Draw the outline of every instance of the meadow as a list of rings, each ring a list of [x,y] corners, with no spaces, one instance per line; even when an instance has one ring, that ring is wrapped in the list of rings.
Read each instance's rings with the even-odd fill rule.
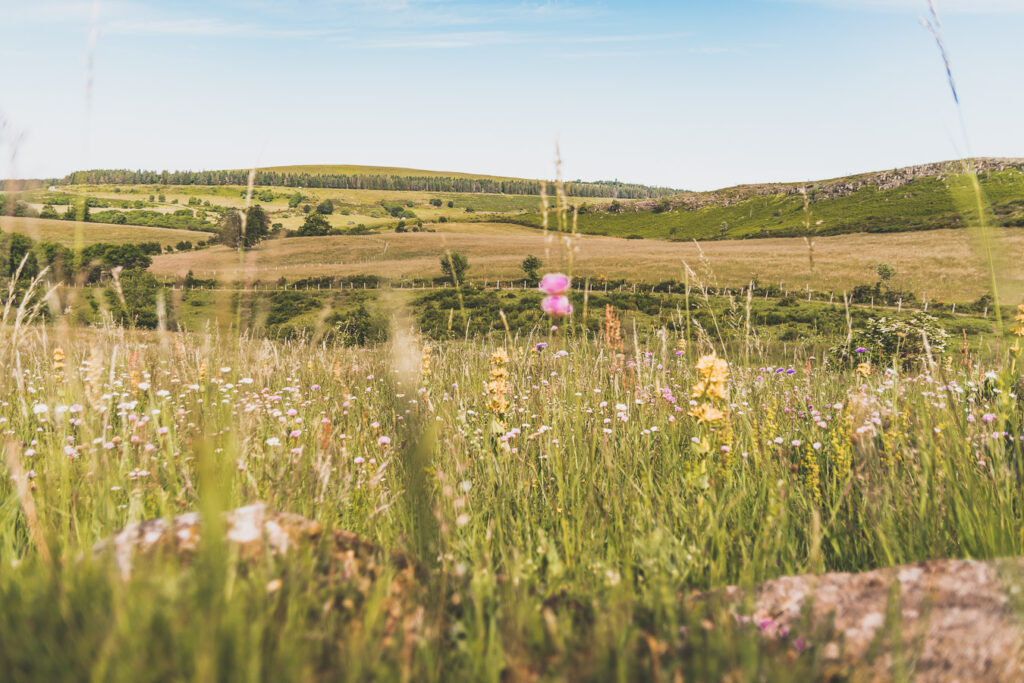
[[[160,276],[183,278],[189,270],[202,277],[215,277],[224,282],[270,282],[311,277],[371,274],[390,279],[439,277],[438,257],[450,251],[465,253],[471,265],[466,275],[475,281],[522,278],[521,262],[529,253],[538,256],[549,270],[568,269],[571,260],[578,278],[590,278],[596,288],[599,277],[652,284],[667,280],[685,280],[687,266],[707,282],[739,288],[756,279],[763,285],[779,285],[795,293],[805,289],[840,294],[876,280],[875,267],[884,262],[896,268],[892,286],[912,292],[916,298],[952,302],[973,301],[988,291],[989,276],[976,236],[969,230],[941,230],[878,235],[863,234],[816,238],[811,253],[804,238],[721,241],[699,243],[639,240],[583,235],[574,240],[571,253],[553,233],[494,223],[449,224],[439,225],[437,232],[273,239],[243,254],[220,246],[189,254],[165,254],[155,258],[151,271]],[[1010,257],[1024,249],[1024,233],[1014,229],[993,231],[1000,254]],[[1010,299],[1024,295],[1024,271],[1006,267],[1002,284]]]
[[[0,216],[0,231],[24,234],[36,241],[57,243],[68,247],[87,246],[91,244],[107,242],[123,244],[129,244],[145,242],[157,242],[162,246],[174,245],[182,241],[188,240],[194,242],[210,238],[212,234],[197,231],[97,223],[81,223],[44,219]]]
[[[851,365],[805,355],[785,359],[755,344],[716,359],[717,341],[697,323],[639,333],[621,327],[613,308],[597,334],[550,328],[467,341],[427,342],[397,321],[390,344],[368,348],[72,325],[5,326],[3,390],[0,410],[9,476],[0,481],[0,633],[0,666],[9,680],[488,680],[676,678],[797,680],[856,677],[872,663],[827,655],[832,636],[813,627],[787,634],[767,630],[740,605],[714,600],[714,590],[800,572],[859,571],[927,558],[1019,556],[1022,548],[1024,435],[1018,345],[959,352],[938,343],[927,356],[890,357],[874,349]],[[324,531],[286,556],[241,554],[218,537],[218,512],[256,501],[315,520]],[[201,509],[203,539],[191,554],[139,554],[127,576],[109,554],[93,554],[92,546],[130,522]],[[912,672],[915,655],[893,646],[898,620],[884,626],[875,654],[894,653],[897,670]]]
[[[787,631],[749,601],[759,582],[792,574],[864,571],[934,558],[1000,558],[1024,553],[1024,349],[1024,274],[1011,260],[1024,246],[1024,233],[1011,226],[691,242],[572,234],[569,215],[551,216],[548,232],[486,214],[481,220],[432,222],[428,231],[300,237],[281,232],[242,250],[222,246],[153,255],[151,266],[120,268],[116,248],[89,265],[41,244],[20,244],[38,268],[27,275],[8,257],[1,323],[0,423],[7,476],[0,481],[0,669],[10,681],[629,680],[864,680],[878,663],[897,680],[914,676],[921,652],[906,642],[899,609],[888,609],[866,657],[848,656],[842,636],[809,618]],[[197,231],[8,217],[3,228],[62,243],[195,239]],[[82,189],[93,198],[174,206],[242,207],[240,187]],[[197,524],[148,552],[111,548],[111,536],[133,523],[199,512]],[[255,549],[225,530],[228,511],[257,503],[292,515]],[[459,211],[405,191],[376,199],[379,209]],[[271,219],[298,219],[286,193],[261,187]],[[492,210],[520,214],[537,197],[492,195]],[[441,275],[441,257],[467,258],[466,280]],[[370,191],[317,189],[316,196],[363,202]],[[553,271],[571,272],[574,281],[554,287],[528,279]],[[541,259],[534,276],[521,267],[530,253]],[[130,528],[125,537],[143,546],[150,534]]]

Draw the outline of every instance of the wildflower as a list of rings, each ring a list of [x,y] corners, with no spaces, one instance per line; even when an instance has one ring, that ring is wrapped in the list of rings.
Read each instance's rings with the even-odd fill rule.
[[[606,304],[605,311],[605,317],[603,326],[604,330],[604,339],[606,347],[617,355],[623,352],[624,346],[623,339],[621,333],[621,322],[619,318],[616,314],[611,304]]]
[[[698,422],[705,423],[712,423],[720,421],[725,418],[725,413],[709,403],[702,403],[692,408],[689,412],[690,415],[697,418]]]
[[[572,314],[573,308],[567,297],[563,295],[553,295],[544,298],[541,303],[542,311],[548,315],[557,318]]]
[[[1017,309],[1017,312],[1014,317],[1014,321],[1019,324],[1010,330],[1015,336],[1024,337],[1024,304],[1020,304]]]
[[[870,375],[872,371],[872,367],[870,362],[865,361],[858,364],[856,369],[856,373],[860,375],[865,377]]]
[[[545,342],[541,342],[537,344],[536,343],[535,350],[539,352],[542,351],[547,348],[548,344]]]
[[[53,352],[53,365],[56,378],[59,382],[64,379],[64,370],[65,366],[64,362],[65,358],[65,353],[61,347],[56,347]]]
[[[487,385],[488,400],[487,405],[489,409],[497,415],[504,415],[508,406],[506,396],[508,371],[506,367],[510,359],[505,349],[500,348],[492,354],[490,362],[491,363],[490,380]]]
[[[430,376],[432,372],[431,365],[431,356],[432,348],[428,345],[423,347],[421,358],[420,375],[425,378]]]
[[[391,444],[391,438],[383,435],[378,438],[378,446],[386,446]]]
[[[559,273],[549,273],[544,275],[540,282],[539,290],[551,296],[561,296],[566,294],[569,290],[571,286],[571,279],[566,275]]]

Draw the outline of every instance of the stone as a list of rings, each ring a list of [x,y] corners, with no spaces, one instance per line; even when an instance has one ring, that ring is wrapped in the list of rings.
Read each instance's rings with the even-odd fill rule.
[[[836,573],[783,577],[766,582],[754,588],[753,613],[747,616],[777,624],[781,631],[810,640],[826,629],[827,642],[821,643],[824,660],[843,660],[855,679],[887,680],[893,678],[892,637],[898,632],[904,659],[914,680],[941,681],[999,681],[1024,680],[1024,642],[1019,620],[1024,614],[1011,596],[1018,595],[1024,574],[1024,558],[991,561],[959,560],[936,560],[860,573]],[[726,598],[739,602],[748,591],[733,585],[725,589]],[[898,627],[886,626],[886,615],[898,609]],[[879,655],[869,662],[869,649],[883,643]],[[810,625],[803,618],[805,606],[809,609]]]

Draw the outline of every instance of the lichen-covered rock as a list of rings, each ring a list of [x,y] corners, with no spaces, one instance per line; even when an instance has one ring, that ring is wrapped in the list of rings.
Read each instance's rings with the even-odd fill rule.
[[[321,524],[298,515],[271,510],[260,502],[227,512],[224,517],[225,538],[228,543],[238,548],[243,557],[259,557],[267,550],[273,555],[284,555],[303,542],[318,538],[322,531]],[[193,512],[176,516],[173,520],[160,518],[129,525],[116,534],[95,544],[93,552],[98,555],[112,553],[122,576],[130,577],[135,556],[150,553],[157,549],[166,549],[181,555],[190,555],[198,549],[201,529],[199,513]]]
[[[937,560],[854,574],[844,573],[782,577],[755,587],[752,613],[740,616],[753,618],[773,631],[783,629],[793,634],[824,628],[830,631],[827,642],[812,643],[829,659],[858,679],[889,680],[895,673],[894,645],[901,651],[902,662],[915,680],[958,681],[1001,681],[1024,680],[1023,642],[1020,617],[1024,615],[1018,600],[1024,580],[1024,559],[983,562],[970,560]],[[746,592],[737,586],[725,589],[726,597],[739,602]]]

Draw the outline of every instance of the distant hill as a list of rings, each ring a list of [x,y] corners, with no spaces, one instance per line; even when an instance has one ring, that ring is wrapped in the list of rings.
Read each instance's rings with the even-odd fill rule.
[[[963,205],[955,200],[966,188],[961,161],[949,161],[818,181],[745,185],[705,192],[686,192],[658,199],[645,199],[594,206],[574,201],[579,208],[578,230],[584,233],[671,239],[724,239],[842,234],[857,232],[891,232],[964,227]],[[994,223],[1009,227],[1024,227],[1024,159],[981,158],[973,160]],[[509,219],[517,223],[540,228],[542,218],[538,213]]]
[[[551,181],[389,167],[338,165],[270,166],[256,169],[254,183],[260,186],[476,193],[539,195],[543,190],[553,193]],[[64,185],[127,184],[165,185],[247,185],[250,170],[244,169],[200,171],[152,171],[121,169],[95,169],[75,172],[53,182]],[[654,198],[674,194],[679,190],[614,181],[576,181],[565,182],[565,191],[570,196],[633,199]]]

